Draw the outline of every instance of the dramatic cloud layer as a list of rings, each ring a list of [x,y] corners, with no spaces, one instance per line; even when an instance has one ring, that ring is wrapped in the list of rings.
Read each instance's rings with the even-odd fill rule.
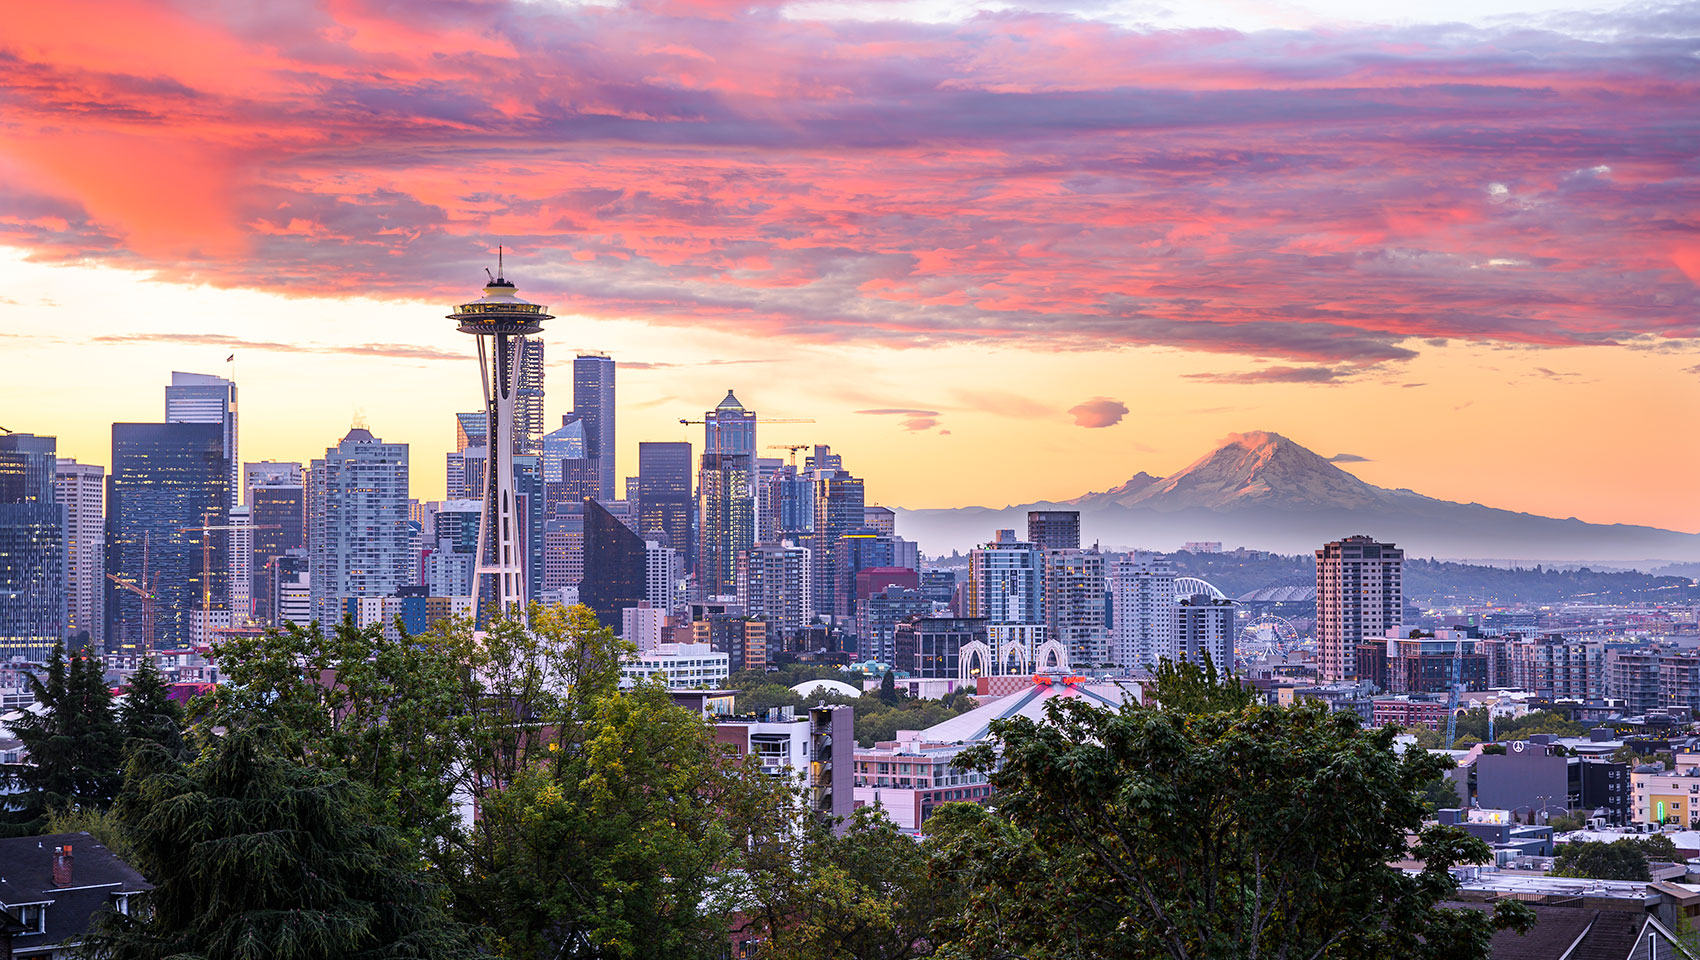
[[[899,345],[1000,340],[1059,350],[1157,344],[1286,361],[1227,381],[1334,382],[1447,339],[1533,345],[1628,343],[1654,348],[1700,335],[1700,57],[1700,7],[1636,8],[1606,21],[1487,30],[1456,25],[1359,32],[1134,31],[1059,13],[1014,11],[947,24],[808,21],[770,4],[637,0],[622,6],[505,2],[376,3],[174,5],[124,1],[14,5],[1,38],[0,240],[49,261],[89,261],[148,269],[170,279],[306,293],[452,298],[467,294],[498,240],[509,246],[509,274],[555,310],[806,339]]]

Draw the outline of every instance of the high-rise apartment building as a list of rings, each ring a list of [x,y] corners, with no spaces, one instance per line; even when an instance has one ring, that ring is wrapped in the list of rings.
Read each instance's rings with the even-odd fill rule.
[[[1041,596],[1043,568],[1041,553],[1032,543],[1016,540],[1012,530],[999,530],[994,541],[982,544],[970,552],[968,604],[967,617],[981,619],[991,624],[1040,624],[1044,623]]]
[[[231,470],[227,493],[230,506],[234,506],[241,491],[238,452],[237,388],[233,381],[217,376],[173,371],[171,383],[165,388],[165,421],[169,423],[218,423],[222,430],[223,453]]]
[[[597,500],[615,500],[615,479],[617,475],[616,398],[616,363],[610,357],[595,355],[581,355],[575,358],[573,366],[573,412],[584,424],[588,459],[596,461],[598,484]]]
[[[225,454],[225,426],[215,422],[175,422],[167,423],[115,423],[112,427],[112,461],[107,490],[107,572],[157,597],[150,603],[134,590],[108,581],[106,650],[111,653],[140,653],[151,624],[155,648],[176,648],[188,644],[203,608],[211,620],[228,611],[226,541],[220,532],[212,532],[203,555],[201,526],[226,526],[231,499],[232,471]]]
[[[809,623],[813,615],[811,552],[808,548],[788,544],[760,544],[745,550],[738,559],[736,582],[737,595],[747,615],[762,618],[770,624],[770,631],[781,636],[795,635]]]
[[[1063,549],[1078,549],[1080,545],[1080,515],[1078,511],[1051,510],[1028,511],[1027,518],[1027,540],[1043,551]]]
[[[865,493],[863,480],[851,475],[840,467],[823,467],[814,471],[814,493],[815,519],[812,539],[814,608],[818,615],[831,617],[834,622],[847,621],[854,613],[854,569],[846,562],[845,553],[851,546],[845,542],[845,536],[864,530]],[[869,562],[867,566],[890,565],[886,562]]]
[[[695,554],[692,532],[692,512],[691,445],[687,442],[640,442],[639,447],[639,469],[636,493],[629,493],[628,498],[636,501],[639,532],[648,539],[659,534],[662,542],[678,551],[688,565]]]
[[[1234,670],[1234,602],[1211,594],[1195,594],[1176,598],[1175,604],[1175,647],[1178,658],[1200,665],[1207,656],[1220,673],[1226,675]]]
[[[228,616],[223,626],[243,626],[249,624],[254,619],[253,589],[254,581],[254,533],[251,507],[246,504],[231,508],[228,518],[229,529],[222,532],[225,538],[228,593]]]
[[[1042,551],[1043,579],[1041,602],[1049,638],[1060,642],[1067,649],[1071,663],[1083,666],[1111,663],[1111,644],[1105,621],[1106,571],[1104,557],[1098,551],[1073,548],[1050,548]]]
[[[22,433],[0,434],[0,661],[18,658],[39,662],[48,658],[52,645],[65,637],[68,616],[65,511],[56,497],[56,438]]]
[[[1356,676],[1356,645],[1365,638],[1384,638],[1390,629],[1399,629],[1403,623],[1402,550],[1362,535],[1328,543],[1315,552],[1316,604],[1319,678],[1325,681],[1351,680]]]
[[[811,537],[814,525],[814,486],[811,476],[799,472],[795,466],[781,462],[774,470],[763,472],[759,498],[758,541],[774,543],[790,540],[802,542]]]
[[[685,576],[682,559],[679,552],[668,546],[653,540],[645,540],[645,598],[652,609],[670,611],[681,606],[681,593],[680,588]]]
[[[542,440],[546,427],[544,415],[545,383],[545,342],[539,337],[533,336],[528,338],[521,360],[519,381],[514,404],[514,441],[516,454],[541,454]]]
[[[698,498],[699,537],[696,572],[705,597],[730,595],[735,589],[737,556],[755,544],[757,507],[755,426],[756,415],[744,407],[730,390],[727,395],[705,418],[705,447],[699,463]]]
[[[411,532],[409,518],[408,444],[385,443],[365,428],[355,427],[321,459],[313,460],[309,473],[310,495],[309,536],[311,615],[326,630],[341,620],[348,598],[393,596],[400,587],[409,585]]]
[[[1175,636],[1176,608],[1176,571],[1173,563],[1161,554],[1140,551],[1112,564],[1109,575],[1114,625],[1111,658],[1116,665],[1129,672],[1152,669],[1163,659],[1176,659],[1178,655]]]
[[[86,631],[97,649],[104,649],[105,629],[105,522],[104,499],[105,471],[104,466],[78,463],[75,459],[60,458],[57,462],[55,480],[55,497],[65,512],[65,540],[67,613],[66,634],[75,637]]]
[[[895,511],[888,507],[877,505],[865,505],[864,510],[863,525],[880,535],[888,537],[895,537]]]

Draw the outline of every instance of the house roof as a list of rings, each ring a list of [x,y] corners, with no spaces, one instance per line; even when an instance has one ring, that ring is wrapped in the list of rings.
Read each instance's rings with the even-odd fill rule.
[[[1493,960],[1629,960],[1637,945],[1642,944],[1650,926],[1667,945],[1671,942],[1671,933],[1650,915],[1636,911],[1605,910],[1566,906],[1529,905],[1536,915],[1536,924],[1523,934],[1510,930],[1496,931],[1492,937],[1489,957]],[[1493,904],[1452,902],[1449,907],[1491,911]],[[1682,956],[1661,951],[1660,956]]]
[[[47,903],[45,934],[15,934],[14,949],[47,946],[80,940],[98,911],[112,907],[115,895],[141,893],[154,889],[140,873],[85,832],[41,836],[0,838],[0,903],[11,909],[18,905]],[[55,885],[53,873],[55,847],[72,846],[70,881],[63,887]]]

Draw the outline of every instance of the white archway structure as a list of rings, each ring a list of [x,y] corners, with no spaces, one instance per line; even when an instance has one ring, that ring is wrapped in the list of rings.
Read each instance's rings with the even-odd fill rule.
[[[1069,669],[1069,659],[1067,650],[1061,643],[1055,640],[1048,640],[1037,649],[1036,656],[1036,672],[1046,672],[1051,671],[1064,672]]]
[[[983,641],[973,640],[963,645],[959,651],[959,679],[970,680],[979,677],[989,677],[994,675],[992,651]],[[973,668],[976,663],[979,669]]]
[[[1013,640],[1002,643],[998,655],[999,673],[1005,675],[1020,675],[1032,672],[1032,657],[1025,644]]]
[[[1173,582],[1177,598],[1189,598],[1196,595],[1206,595],[1215,600],[1221,600],[1226,599],[1225,595],[1216,587],[1203,579],[1194,577],[1178,577]]]

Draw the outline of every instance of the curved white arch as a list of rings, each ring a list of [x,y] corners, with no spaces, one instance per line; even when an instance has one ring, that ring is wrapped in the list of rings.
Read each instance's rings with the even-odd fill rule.
[[[1173,580],[1177,598],[1189,598],[1195,595],[1206,595],[1216,600],[1226,599],[1224,594],[1216,587],[1203,579],[1194,577],[1180,577]]]
[[[1069,667],[1069,658],[1067,650],[1061,643],[1055,640],[1049,640],[1040,646],[1036,652],[1036,672],[1059,671],[1067,671]]]
[[[992,676],[992,650],[983,642],[976,639],[963,645],[959,651],[959,678],[965,680]],[[972,665],[978,661],[978,673],[973,670]]]
[[[1030,673],[1032,668],[1032,657],[1025,644],[1014,640],[1004,642],[1000,647],[997,660],[999,675],[1019,675]],[[1015,659],[1015,666],[1011,669],[1010,664],[1012,654]]]

